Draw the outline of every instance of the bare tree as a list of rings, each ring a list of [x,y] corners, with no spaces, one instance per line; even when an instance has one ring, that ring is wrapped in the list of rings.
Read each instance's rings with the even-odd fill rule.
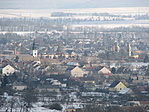
[[[23,101],[25,102],[24,105],[26,108],[26,112],[30,111],[29,110],[32,106],[32,104],[37,102],[38,100],[37,93],[36,95],[35,91],[31,90],[27,90],[23,96],[22,94]]]

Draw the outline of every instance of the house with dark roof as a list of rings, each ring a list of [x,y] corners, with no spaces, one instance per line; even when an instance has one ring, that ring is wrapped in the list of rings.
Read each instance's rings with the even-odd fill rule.
[[[35,70],[39,69],[40,67],[40,65],[36,65],[32,68]]]
[[[56,85],[40,85],[37,87],[37,91],[42,92],[48,91],[51,92],[60,92],[60,87]]]
[[[43,71],[41,72],[46,71],[50,68],[49,65],[42,65],[42,67],[41,65],[39,69],[38,67],[38,71]]]
[[[79,82],[76,80],[71,78],[71,77],[64,74],[60,75],[50,75],[49,79],[50,78],[51,78],[55,80],[58,80],[62,85],[71,86],[79,86]]]
[[[115,91],[119,92],[123,90],[124,88],[128,88],[120,81],[114,81],[109,87],[110,92],[111,91]]]
[[[79,78],[81,82],[82,81],[84,83],[95,83],[95,78],[90,76],[91,77],[81,77]]]

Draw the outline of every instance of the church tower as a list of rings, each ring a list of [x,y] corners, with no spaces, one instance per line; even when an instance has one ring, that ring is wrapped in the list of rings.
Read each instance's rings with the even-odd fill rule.
[[[128,57],[132,56],[131,46],[130,43],[127,43],[127,51]]]
[[[38,51],[35,46],[35,39],[33,40],[32,53],[33,58],[34,57],[38,57]]]
[[[118,42],[115,42],[113,46],[112,47],[112,51],[117,52],[121,51],[120,50],[120,46],[119,48]]]

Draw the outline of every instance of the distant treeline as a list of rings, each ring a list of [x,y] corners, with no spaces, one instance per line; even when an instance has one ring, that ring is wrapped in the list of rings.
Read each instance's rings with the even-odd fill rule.
[[[133,15],[135,14],[125,15],[112,14],[108,13],[71,13],[57,12],[53,12],[52,14],[51,12],[51,17],[67,17],[82,16],[103,16],[108,17],[106,16],[110,17],[114,17],[129,18],[134,18],[136,20],[142,20],[149,19],[149,14],[148,13],[144,14],[137,14]]]
[[[64,19],[59,19],[61,18],[56,19],[42,18],[10,18],[0,18],[0,31],[7,31],[11,32],[16,31],[49,31],[53,30],[62,31],[66,30],[73,31],[84,31],[84,29],[90,29],[87,31],[110,31],[119,32],[123,31],[140,32],[149,32],[149,28],[141,26],[142,27],[137,26],[129,27],[122,27],[109,29],[107,28],[100,28],[97,26],[92,27],[88,26],[84,27],[83,26],[71,27],[73,26],[69,25],[69,22],[75,22],[75,19],[68,19],[70,18]],[[90,20],[84,19],[84,21],[93,21],[92,19]],[[82,20],[76,19],[76,21],[80,22]]]

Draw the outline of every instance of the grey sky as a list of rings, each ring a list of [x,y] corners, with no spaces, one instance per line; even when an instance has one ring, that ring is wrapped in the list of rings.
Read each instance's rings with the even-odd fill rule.
[[[0,0],[0,8],[11,8],[28,9],[42,9],[59,8],[95,8],[112,7],[149,7],[149,0]]]

